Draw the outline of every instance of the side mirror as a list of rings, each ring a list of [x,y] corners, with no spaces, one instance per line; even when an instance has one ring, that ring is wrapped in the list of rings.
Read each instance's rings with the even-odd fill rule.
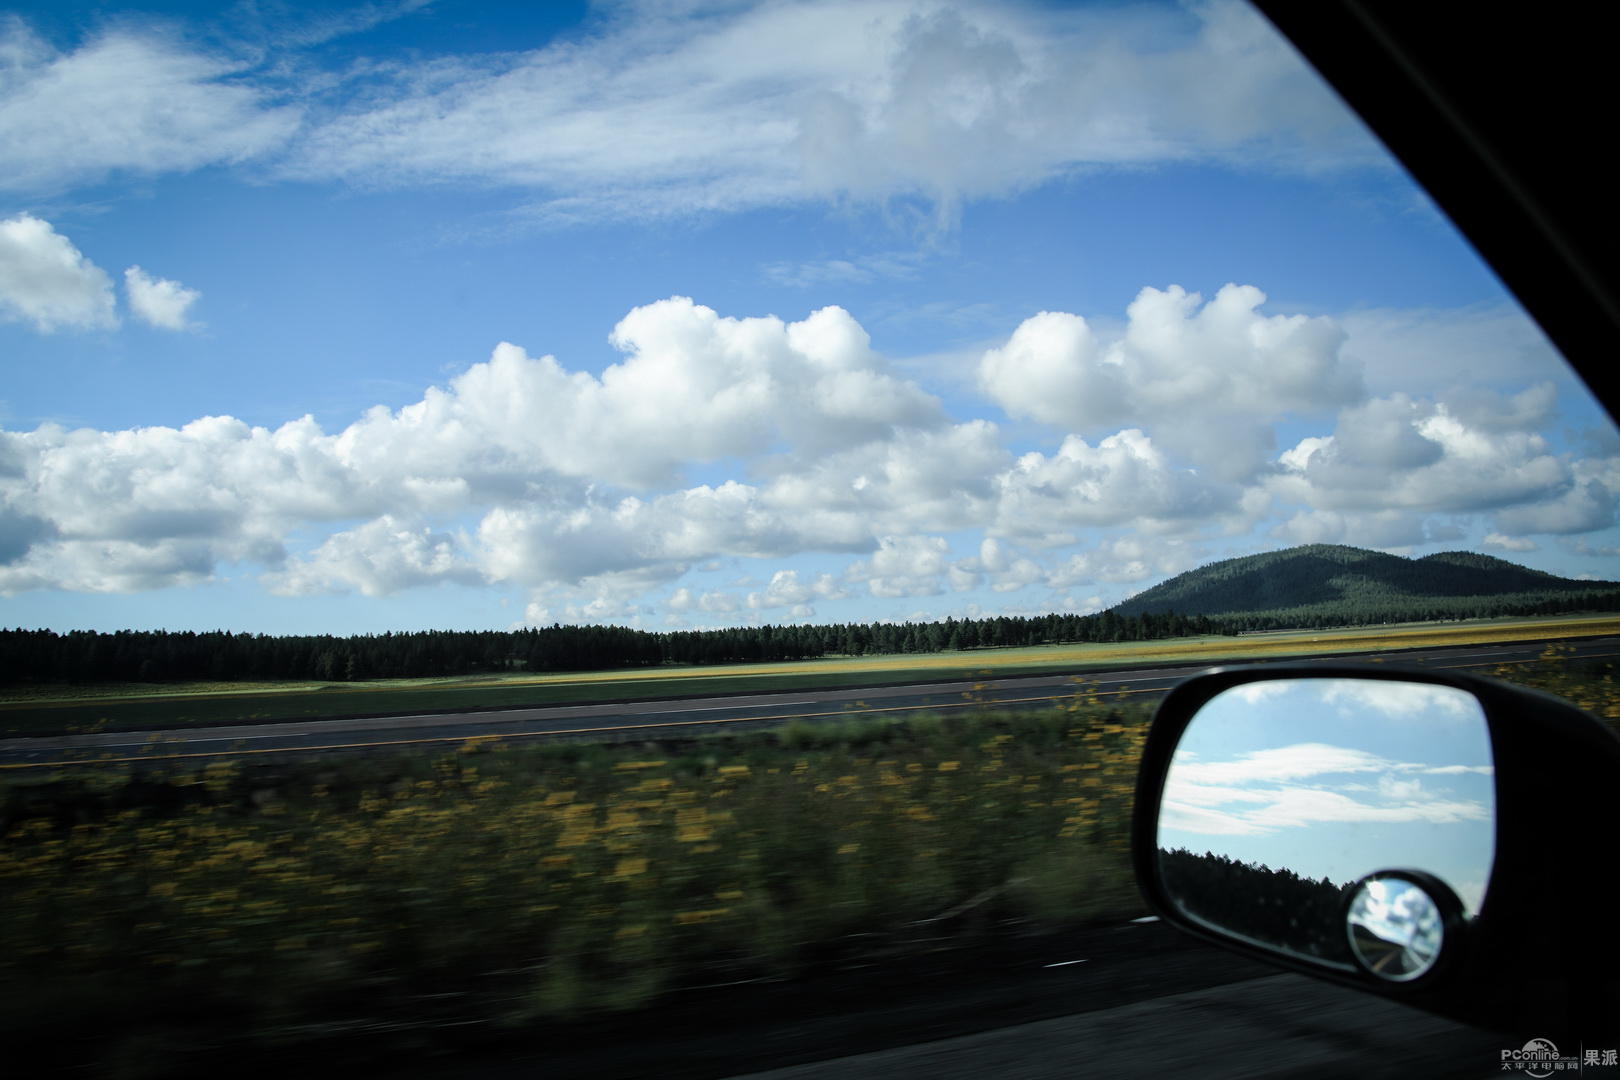
[[[1133,818],[1133,857],[1140,887],[1161,917],[1191,933],[1289,968],[1387,996],[1466,1022],[1527,1034],[1591,1039],[1620,1031],[1620,939],[1614,830],[1620,820],[1620,741],[1592,717],[1559,699],[1484,678],[1389,666],[1301,663],[1215,669],[1179,684],[1161,704],[1144,749]]]

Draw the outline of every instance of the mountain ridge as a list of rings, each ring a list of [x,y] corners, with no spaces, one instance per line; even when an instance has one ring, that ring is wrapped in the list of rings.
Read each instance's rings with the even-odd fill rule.
[[[1116,615],[1170,614],[1211,616],[1298,613],[1303,616],[1342,610],[1351,622],[1356,615],[1391,616],[1412,608],[1422,617],[1469,617],[1469,609],[1511,601],[1521,603],[1620,589],[1620,582],[1567,579],[1478,552],[1452,551],[1411,558],[1343,545],[1315,544],[1221,560],[1181,573],[1110,608]]]

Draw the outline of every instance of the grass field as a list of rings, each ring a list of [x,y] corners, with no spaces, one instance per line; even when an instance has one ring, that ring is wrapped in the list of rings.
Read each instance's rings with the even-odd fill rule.
[[[0,698],[0,735],[33,735],[95,730],[148,730],[207,724],[488,709],[523,706],[867,686],[913,681],[1100,670],[1128,666],[1284,658],[1347,652],[1379,652],[1414,648],[1620,634],[1620,617],[1600,615],[1398,625],[1330,631],[1290,632],[1154,641],[970,650],[961,652],[875,656],[747,665],[743,664],[592,672],[335,683],[215,683],[168,685],[8,687]]]

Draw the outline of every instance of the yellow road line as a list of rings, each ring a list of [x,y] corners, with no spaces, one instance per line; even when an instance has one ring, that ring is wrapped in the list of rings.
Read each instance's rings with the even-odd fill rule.
[[[1463,664],[1452,664],[1452,668],[1492,667],[1534,663],[1540,662],[1540,657],[1515,660],[1504,660],[1480,661]],[[1582,661],[1620,656],[1620,653],[1608,653],[1604,654],[1585,654],[1578,656],[1563,658],[1572,661]]]

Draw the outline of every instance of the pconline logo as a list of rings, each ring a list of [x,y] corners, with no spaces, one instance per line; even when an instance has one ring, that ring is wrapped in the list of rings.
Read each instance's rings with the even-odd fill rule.
[[[1555,1044],[1550,1040],[1542,1038],[1531,1038],[1521,1050],[1506,1049],[1501,1051],[1501,1067],[1503,1071],[1516,1070],[1529,1077],[1540,1079],[1561,1071],[1579,1071],[1581,1061],[1576,1057],[1565,1058],[1561,1056]]]

